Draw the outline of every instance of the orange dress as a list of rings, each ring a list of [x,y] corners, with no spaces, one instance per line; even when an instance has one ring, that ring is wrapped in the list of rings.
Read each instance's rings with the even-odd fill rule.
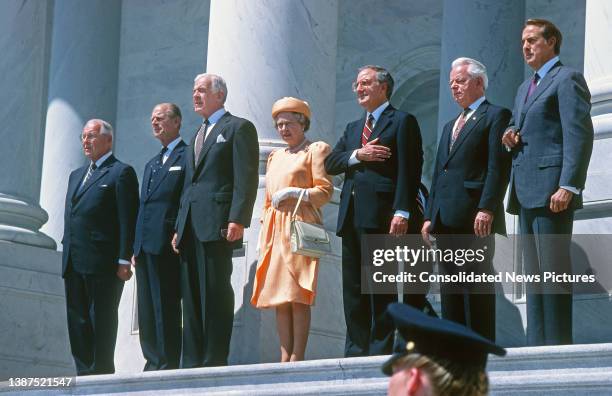
[[[260,255],[256,271],[251,304],[259,308],[272,307],[290,302],[312,305],[315,299],[319,259],[291,253],[290,228],[291,216],[297,202],[294,197],[281,201],[278,210],[271,205],[271,198],[274,193],[286,187],[307,188],[309,201],[301,203],[296,215],[297,219],[312,223],[320,223],[316,211],[330,200],[333,192],[333,185],[324,168],[324,160],[331,151],[331,147],[323,142],[314,142],[294,154],[282,149],[270,153],[267,164],[265,200],[259,242]]]

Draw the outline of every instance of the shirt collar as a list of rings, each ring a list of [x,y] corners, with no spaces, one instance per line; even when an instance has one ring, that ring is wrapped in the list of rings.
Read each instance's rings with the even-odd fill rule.
[[[223,107],[213,113],[208,119],[209,123],[212,124],[216,124],[219,120],[226,112],[225,108]]]
[[[95,162],[96,167],[100,167],[112,154],[112,151],[109,151],[101,157]]]
[[[468,106],[469,111],[467,112],[469,113],[474,111],[486,100],[485,96],[483,96],[481,97]]]
[[[540,80],[542,80],[546,75],[559,60],[559,56],[555,56],[544,64],[541,67],[536,73],[538,74]]]
[[[169,154],[178,144],[181,140],[181,136],[177,136],[177,138],[171,142],[166,146],[167,148],[166,154],[169,155]]]
[[[373,112],[368,114],[368,117],[370,114],[372,115],[374,119],[374,123],[376,123],[378,120],[383,111],[386,109],[390,102],[386,101],[385,102],[375,109]]]

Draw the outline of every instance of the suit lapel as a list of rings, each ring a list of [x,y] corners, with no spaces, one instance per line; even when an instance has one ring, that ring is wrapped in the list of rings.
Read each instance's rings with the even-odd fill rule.
[[[469,134],[473,131],[475,127],[484,116],[488,107],[488,102],[483,102],[469,118],[460,132],[457,138],[447,159],[447,161],[451,159],[454,154],[465,140]]]
[[[153,164],[154,164],[156,159],[154,158],[153,158],[146,164],[142,182],[141,191],[141,197],[147,197],[147,189],[149,180],[151,176],[151,168]]]
[[[371,135],[368,141],[371,141],[375,139],[380,136],[387,126],[391,123],[394,113],[394,108],[389,104],[385,110],[381,114],[375,125]],[[365,125],[365,119],[364,122]]]
[[[349,147],[352,149],[357,149],[361,148],[361,138],[366,121],[366,117],[367,113],[366,113],[359,122],[356,126],[354,132],[350,134],[349,139],[350,139],[349,143]]]
[[[219,120],[214,126],[208,135],[205,139],[203,145],[198,161],[196,162],[196,166],[194,176],[200,171],[203,165],[206,156],[213,144],[216,143],[217,138],[220,134],[227,123],[231,118],[229,112],[226,112]]]
[[[439,152],[441,156],[441,163],[446,164],[448,160],[449,156],[449,148],[451,135],[455,120],[450,121],[444,126],[442,135],[440,139],[439,146]]]
[[[72,200],[75,200],[76,196],[76,194],[83,179],[87,171],[88,167],[89,166],[85,166],[85,167],[80,168],[75,174],[68,188],[68,193]]]
[[[93,172],[83,187],[79,190],[77,192],[75,199],[79,199],[87,191],[101,178],[107,173],[109,168],[116,160],[113,154],[107,160],[102,163],[100,167]]]
[[[531,95],[524,104],[521,111],[521,121],[523,120],[526,113],[538,97],[551,85],[559,71],[560,70],[561,62],[557,62],[549,71],[546,75],[540,82],[535,89]],[[526,85],[527,89],[524,94],[523,99],[526,95],[531,80],[529,80]]]
[[[150,186],[150,191],[146,198],[148,198],[156,189],[167,176],[169,172],[168,171],[173,164],[183,155],[183,149],[182,149],[185,145],[184,141],[180,141],[177,145],[172,151],[170,155],[166,161],[162,166],[159,171],[161,173],[159,177],[155,180],[153,185]]]

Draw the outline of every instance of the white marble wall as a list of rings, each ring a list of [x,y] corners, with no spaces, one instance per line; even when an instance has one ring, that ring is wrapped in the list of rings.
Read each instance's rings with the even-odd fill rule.
[[[46,2],[9,0],[3,2],[0,17],[0,80],[0,101],[3,105],[0,111],[3,144],[0,153],[4,166],[0,166],[0,240],[10,241],[55,249],[55,242],[37,230],[47,221],[47,215],[38,205],[40,189],[44,116],[47,105],[46,101],[51,21],[51,3]]]
[[[60,274],[61,268],[61,253],[53,250],[0,241],[0,381],[4,381],[11,377],[40,376],[44,377],[51,376],[74,375],[74,368],[68,342],[63,281]]]
[[[438,137],[442,132],[442,127],[460,112],[460,108],[452,99],[448,85],[451,62],[458,57],[465,56],[476,59],[486,65],[489,82],[489,86],[486,92],[487,99],[492,103],[509,108],[513,107],[516,88],[523,80],[523,62],[521,54],[520,36],[524,19],[524,7],[521,1],[504,2],[496,0],[489,0],[476,2],[469,0],[445,0],[443,21],[439,108]]]
[[[192,0],[127,0],[122,2],[119,65],[117,93],[115,152],[118,157],[135,168],[141,183],[144,166],[148,160],[160,150],[160,142],[152,136],[150,120],[152,109],[158,102],[175,102],[181,109],[183,116],[181,133],[187,144],[199,125],[192,106],[193,77],[205,70],[208,36],[209,2]],[[125,286],[119,308],[119,325],[115,358],[116,371],[121,373],[142,371],[144,361],[139,342],[136,318],[135,281],[134,276]]]
[[[79,137],[86,121],[92,118],[101,118],[115,125],[119,45],[119,38],[121,18],[121,0],[94,0],[85,2],[78,0],[59,0],[54,2],[53,25],[49,79],[48,105],[46,117],[44,153],[40,204],[49,214],[49,220],[41,230],[53,238],[59,245],[63,234],[63,219],[65,198],[69,172],[89,162],[83,154]]]
[[[612,198],[612,172],[609,167],[612,162],[612,40],[612,5],[609,1],[589,0],[586,5],[586,20],[584,72],[592,94],[592,113],[596,139],[594,150],[589,170],[589,176],[584,194],[586,201],[601,201],[598,203],[610,202]],[[612,215],[612,211],[609,207],[606,215],[608,222]]]
[[[391,102],[396,107],[416,116],[421,128],[425,157],[423,180],[429,184],[437,139],[437,118],[439,74],[440,38],[442,27],[442,0],[423,2],[396,0],[341,0],[339,4],[338,51],[336,74],[335,136],[329,143],[333,145],[342,134],[347,123],[361,117],[363,110],[357,103],[351,85],[356,77],[358,68],[368,64],[375,64],[387,68],[395,79],[395,87]]]
[[[119,158],[135,167],[140,181],[146,162],[162,148],[158,140],[153,137],[150,122],[151,113],[154,106],[162,102],[173,102],[179,106],[183,115],[181,134],[187,143],[195,133],[201,121],[193,111],[192,99],[193,79],[197,74],[204,72],[208,42],[209,1],[183,0],[123,0],[121,19],[119,73],[117,92],[116,153]]]
[[[586,0],[525,0],[525,19],[532,18],[543,18],[551,21],[561,30],[563,37],[560,58],[564,64],[572,67],[577,70],[582,71],[584,67],[585,51],[585,24]],[[525,79],[532,77],[533,71],[525,64]],[[520,40],[520,35],[516,40]]]
[[[310,140],[334,141],[335,72],[336,65],[338,5],[336,0],[321,0],[314,2],[302,2],[279,0],[256,2],[237,0],[212,0],[211,6],[207,72],[221,74],[229,86],[226,108],[234,114],[251,120],[258,130],[260,149],[260,162],[264,165],[270,150],[283,144],[272,125],[271,108],[276,99],[286,96],[296,96],[309,102],[312,111],[311,128],[306,134]],[[236,295],[236,311],[229,363],[241,363],[279,361],[280,351],[275,326],[274,310],[258,310],[251,307],[250,300],[258,255],[255,251],[264,193],[263,176],[265,166],[262,166],[259,191],[251,225],[245,235],[245,251],[235,258],[232,282]],[[344,326],[341,309],[339,256],[335,254],[322,260],[316,304],[313,311],[310,341],[306,353],[309,358],[336,357],[342,353],[344,341]],[[333,232],[336,211],[329,204],[326,212],[328,220],[327,228]],[[339,242],[336,238],[336,252],[339,252]]]

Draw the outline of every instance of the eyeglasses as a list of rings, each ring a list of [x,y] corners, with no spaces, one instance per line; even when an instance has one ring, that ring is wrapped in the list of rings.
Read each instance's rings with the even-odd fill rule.
[[[276,129],[279,130],[286,128],[292,128],[290,127],[297,125],[301,125],[297,122],[293,121],[282,121],[277,123],[276,124]]]
[[[100,137],[100,134],[82,134],[80,137],[81,141],[91,141],[95,140]]]
[[[358,81],[354,81],[352,84],[352,89],[355,93],[360,86],[366,88],[374,85],[380,82],[376,81],[378,80],[374,80],[365,79]]]
[[[455,79],[448,82],[449,86],[451,86],[456,83],[457,85],[461,85],[462,86],[467,84],[471,79],[469,78],[458,78],[460,79]]]

